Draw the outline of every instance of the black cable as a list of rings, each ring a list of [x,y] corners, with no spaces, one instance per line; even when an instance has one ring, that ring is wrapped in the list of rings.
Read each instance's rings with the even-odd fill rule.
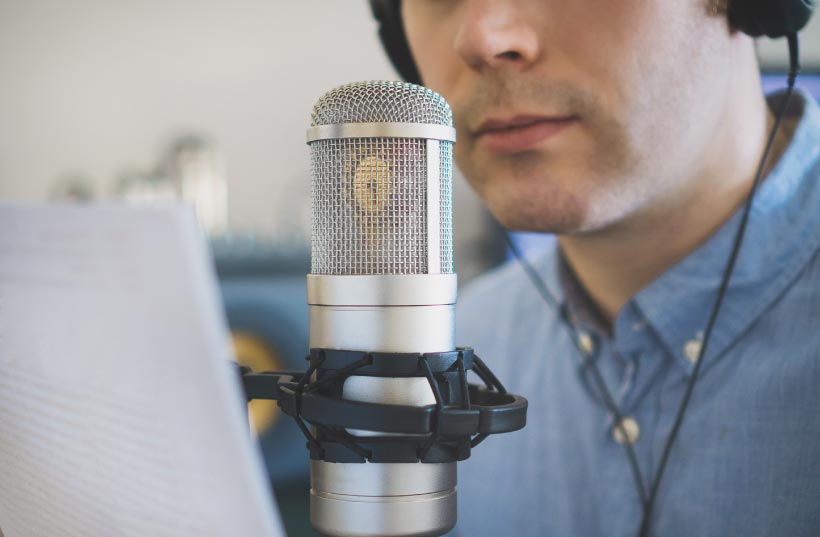
[[[794,87],[795,81],[800,69],[799,61],[798,38],[794,31],[787,36],[790,54],[790,66],[786,91],[779,108],[764,151],[759,163],[753,183],[745,203],[742,216],[714,305],[704,333],[704,338],[671,431],[664,448],[658,470],[652,485],[638,537],[647,537],[649,533],[649,525],[654,504],[673,444],[679,431],[700,370],[704,355],[731,277],[745,232],[751,208],[778,130],[787,109]]]

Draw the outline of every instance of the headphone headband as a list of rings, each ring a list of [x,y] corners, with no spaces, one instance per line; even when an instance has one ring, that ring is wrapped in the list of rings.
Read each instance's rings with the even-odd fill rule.
[[[392,64],[405,81],[421,85],[421,79],[407,42],[401,15],[401,0],[369,0],[372,12],[379,24],[378,34],[382,44]]]

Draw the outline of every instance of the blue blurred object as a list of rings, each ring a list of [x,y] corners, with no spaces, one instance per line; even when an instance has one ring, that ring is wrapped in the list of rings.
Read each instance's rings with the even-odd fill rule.
[[[552,247],[556,240],[553,234],[546,233],[524,232],[511,232],[510,236],[513,242],[526,258],[532,258],[537,257]],[[506,251],[505,260],[509,260],[513,258],[512,253],[507,246]]]
[[[798,77],[796,83],[796,87],[807,92],[820,102],[820,73],[814,72],[802,72]],[[762,86],[765,94],[769,94],[785,88],[786,86],[787,74],[784,72],[764,72],[761,76]]]
[[[250,363],[238,350],[237,357],[240,362],[257,370],[261,369],[302,370],[306,368],[305,357],[308,351],[308,309],[306,301],[305,276],[278,276],[228,279],[220,282],[227,317],[236,347],[238,337],[253,338],[269,351],[270,363]],[[308,476],[308,460],[304,437],[294,422],[274,408],[275,402],[267,403],[275,414],[272,425],[257,429],[264,459],[271,479],[277,483]]]

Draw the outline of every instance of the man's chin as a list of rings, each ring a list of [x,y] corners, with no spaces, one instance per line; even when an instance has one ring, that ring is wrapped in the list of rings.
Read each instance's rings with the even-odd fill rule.
[[[559,195],[554,194],[548,195],[510,196],[508,192],[507,195],[485,197],[484,199],[490,211],[499,223],[505,228],[512,231],[538,232],[560,234],[575,233],[584,231],[586,226],[586,209],[575,196]]]

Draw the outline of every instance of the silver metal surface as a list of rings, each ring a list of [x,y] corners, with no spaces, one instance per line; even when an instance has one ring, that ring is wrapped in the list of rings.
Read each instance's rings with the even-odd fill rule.
[[[432,405],[436,402],[428,381],[425,377],[404,378],[400,377],[380,377],[352,376],[347,379],[343,386],[343,398],[355,401],[378,401],[385,404],[391,404],[421,406]]]
[[[455,526],[457,463],[426,464],[420,463],[338,463],[311,461],[311,522],[318,531],[333,536],[441,536]],[[310,305],[310,346],[315,347],[397,352],[423,352],[454,349],[454,304],[434,306],[341,307]],[[435,403],[435,398],[425,377],[402,379],[353,376],[344,381],[343,394],[344,399],[422,406]],[[351,430],[352,435],[373,436],[372,432]]]
[[[428,380],[424,377],[408,378],[351,376],[343,384],[342,398],[350,400],[366,402],[371,401],[378,401],[384,404],[390,404],[420,406],[434,405],[436,401]],[[355,429],[346,429],[349,433],[358,436],[395,436],[394,434]]]
[[[453,213],[452,204],[452,179],[453,143],[442,142],[437,144],[439,148],[439,168],[440,172],[439,181],[439,200],[440,216],[438,230],[438,241],[440,245],[441,267],[440,273],[454,273]]]
[[[311,487],[321,492],[355,496],[401,496],[426,494],[450,490],[456,487],[457,481],[456,463],[429,464],[421,463],[390,463],[386,464],[366,463],[336,463],[311,460]]]
[[[428,258],[427,274],[437,274],[441,272],[441,242],[440,238],[441,228],[441,176],[439,146],[440,141],[427,139],[427,198]]]
[[[342,537],[431,537],[443,535],[452,529],[456,524],[457,500],[456,489],[424,495],[367,497],[338,495],[321,492],[311,489],[311,522],[316,529],[326,535]]]
[[[307,275],[307,301],[309,305],[404,306],[455,304],[457,295],[457,274],[391,275],[321,275],[311,274]]]
[[[310,327],[310,348],[322,348],[371,351],[376,352],[443,352],[455,349],[454,305],[412,306],[403,307],[309,306]]]
[[[383,123],[369,122],[367,123],[346,123],[326,125],[320,125],[308,128],[306,134],[306,143],[310,143],[319,140],[347,138],[415,138],[441,140],[452,142],[456,142],[456,132],[454,128],[442,125],[415,123]]]

